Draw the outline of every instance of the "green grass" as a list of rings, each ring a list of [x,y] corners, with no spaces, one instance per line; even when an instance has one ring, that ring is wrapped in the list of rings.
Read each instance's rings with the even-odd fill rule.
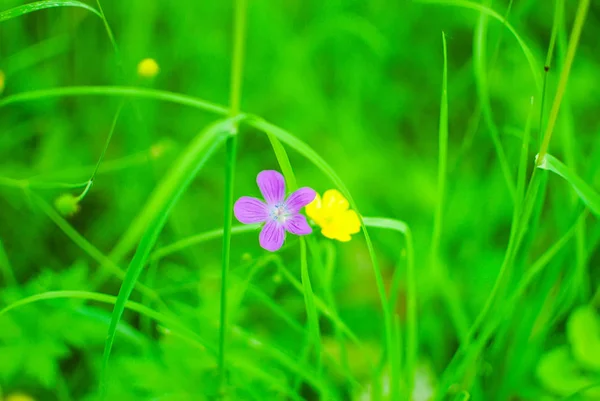
[[[155,2],[6,0],[0,7],[0,205],[0,401],[15,401],[17,393],[48,401],[97,400],[458,400],[523,401],[596,400],[600,378],[599,296],[600,121],[596,118],[599,62],[594,50],[600,30],[596,3],[587,0],[525,1],[416,0],[411,2]],[[289,235],[281,250],[273,254],[258,247],[259,224],[239,225],[233,215],[233,204],[240,195],[259,196],[255,175],[269,168],[283,172],[288,192],[307,185],[320,193],[337,188],[360,217],[361,229],[348,243],[327,239],[316,224],[308,237]],[[137,76],[137,63],[153,57],[161,68],[155,78]]]

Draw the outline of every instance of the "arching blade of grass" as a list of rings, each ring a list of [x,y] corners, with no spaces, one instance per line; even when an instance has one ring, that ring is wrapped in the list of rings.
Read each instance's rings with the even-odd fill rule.
[[[437,196],[430,252],[431,264],[434,271],[438,268],[437,258],[438,258],[439,247],[442,230],[443,216],[442,217],[445,197],[446,186],[448,142],[449,131],[448,126],[448,62],[446,36],[442,31],[443,57],[443,65],[441,95],[438,137],[438,169]]]
[[[528,146],[530,139],[530,132],[533,113],[533,103],[532,101],[523,135],[517,183],[517,196],[513,212],[511,228],[508,244],[501,267],[493,287],[484,304],[470,328],[466,341],[462,342],[439,379],[439,383],[434,400],[441,400],[445,397],[451,385],[463,375],[466,370],[473,365],[485,347],[486,343],[494,333],[498,326],[495,319],[498,313],[489,313],[497,300],[502,298],[501,294],[505,288],[506,279],[511,273],[515,258],[526,235],[532,235],[530,226],[535,224],[530,222],[532,215],[539,216],[543,202],[543,197],[545,193],[545,174],[537,174],[535,169],[532,175],[527,189],[525,192],[525,181],[527,166]]]
[[[538,167],[539,168],[551,171],[565,179],[569,183],[585,205],[596,215],[600,217],[600,195],[582,179],[571,169],[565,165],[560,161],[550,154],[546,154],[544,159]]]
[[[80,299],[114,305],[117,301],[117,297],[95,292],[81,291],[50,291],[24,298],[10,304],[0,310],[0,316],[1,316],[11,311],[30,304],[46,300],[59,299]],[[216,350],[209,344],[193,332],[183,326],[174,319],[168,316],[133,301],[126,301],[124,308],[141,314],[162,324],[190,342],[195,343],[208,350],[209,354],[216,358]]]
[[[487,25],[488,17],[486,13],[482,12],[478,21],[474,34],[474,41],[473,45],[474,49],[473,60],[477,91],[482,114],[492,140],[503,175],[513,203],[515,202],[516,190],[512,176],[508,160],[501,141],[498,128],[494,121],[490,100],[490,96],[488,83],[487,60]]]
[[[120,57],[120,53],[114,35],[103,10],[100,0],[95,0],[98,6],[99,14],[103,22],[110,42],[114,50],[118,60],[119,68],[122,68],[122,62]]]
[[[31,91],[5,97],[0,100],[0,107],[12,104],[44,99],[62,97],[101,96],[117,96],[139,98],[145,98],[170,102],[192,107],[225,116],[229,113],[228,109],[222,106],[194,97],[182,94],[166,91],[123,86],[75,86]]]
[[[580,0],[579,3],[568,46],[567,51],[561,72],[555,97],[553,101],[546,128],[539,151],[540,159],[536,161],[539,163],[543,162],[545,156],[548,150],[560,107],[565,93],[570,72],[575,56],[581,34],[585,21],[590,3],[590,0]]]
[[[384,326],[385,342],[384,353],[389,357],[393,347],[393,316],[391,311],[386,293],[382,274],[376,256],[375,251],[366,226],[359,212],[356,204],[349,191],[341,179],[329,165],[311,148],[306,144],[288,132],[255,116],[248,117],[247,123],[262,131],[275,137],[280,141],[285,143],[304,156],[323,172],[341,191],[348,200],[352,208],[357,212],[365,239],[373,267],[376,284],[384,317]],[[399,381],[399,377],[393,376],[389,379]],[[284,165],[289,163],[284,161]]]
[[[303,356],[310,357],[310,341],[313,344],[317,360],[317,372],[322,373],[322,351],[320,330],[318,313],[315,304],[315,296],[313,291],[308,267],[306,247],[306,243],[304,238],[300,238],[300,250],[301,278],[306,311],[309,337],[306,339],[309,341],[304,348]],[[294,172],[286,152],[284,148],[275,135],[267,131],[268,138],[272,146],[279,165],[286,180],[289,191],[294,191],[298,188]],[[322,397],[327,400],[328,395],[323,392]]]
[[[99,17],[102,18],[101,14],[94,8],[82,2],[74,0],[45,0],[22,5],[2,12],[0,12],[0,22],[1,22],[33,12],[45,9],[59,7],[79,7],[90,11]]]
[[[412,390],[415,378],[418,350],[418,335],[417,302],[416,275],[414,263],[414,248],[411,230],[405,222],[399,220],[387,218],[363,217],[364,223],[369,227],[386,229],[398,232],[405,237],[406,247],[406,285],[407,289],[406,302],[406,327],[407,327],[405,352],[404,381],[407,386],[409,395],[412,395]],[[398,298],[402,276],[398,268],[394,273],[390,293],[390,308],[394,308]]]
[[[439,254],[439,248],[443,223],[443,209],[445,202],[445,196],[447,176],[448,155],[448,131],[449,117],[448,94],[448,56],[446,38],[444,33],[442,33],[443,64],[438,135],[438,179],[437,196],[432,235],[430,255],[430,268],[442,296],[449,310],[450,316],[458,336],[461,341],[465,338],[468,328],[468,318],[461,304],[455,283],[451,280],[448,271]]]
[[[444,5],[460,7],[479,11],[490,16],[498,21],[507,28],[516,39],[524,54],[529,64],[536,87],[538,91],[542,89],[542,78],[538,64],[530,48],[516,31],[512,25],[505,20],[502,16],[492,9],[484,5],[465,0],[413,0],[415,3]]]
[[[585,223],[578,225],[573,247],[575,251],[575,266],[574,277],[571,287],[571,296],[581,302],[588,301],[590,294],[591,280],[587,262],[588,257],[586,247],[588,242]],[[562,135],[560,136],[565,164],[572,168],[574,173],[578,173],[577,161],[581,159],[576,155],[580,154],[578,147],[576,135],[575,117],[571,99],[566,95],[563,99],[561,109],[560,131]],[[564,65],[568,46],[568,35],[564,15],[564,0],[556,0],[551,41],[552,47],[556,41],[557,49],[557,64]],[[589,163],[584,170],[579,167],[579,172],[588,171],[595,171],[594,163]],[[571,193],[571,205],[576,205],[578,198],[577,193]],[[545,65],[550,66],[553,48],[551,47]],[[588,153],[588,160],[597,160],[592,151]],[[540,128],[540,137],[543,132]],[[597,140],[595,144],[600,144]]]
[[[122,316],[127,301],[169,215],[172,208],[201,168],[216,149],[230,134],[232,119],[228,119],[212,124],[195,138],[174,164],[170,171],[158,186],[153,199],[159,199],[155,203],[151,203],[153,214],[152,219],[148,224],[135,253],[130,263],[124,280],[121,286],[113,312],[102,359],[102,370],[100,386],[102,400],[106,394],[109,359],[115,337],[116,327]]]
[[[217,229],[205,232],[190,237],[184,238],[171,244],[159,248],[150,255],[149,261],[156,261],[166,257],[172,254],[183,250],[189,247],[203,243],[212,240],[221,239],[224,233],[224,229]],[[248,225],[240,225],[232,227],[231,232],[233,234],[239,234],[257,231],[261,226],[258,224],[250,224]]]

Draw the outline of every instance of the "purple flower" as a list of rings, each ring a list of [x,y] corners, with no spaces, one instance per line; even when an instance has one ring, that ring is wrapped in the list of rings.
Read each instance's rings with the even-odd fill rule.
[[[272,252],[277,251],[284,243],[286,231],[298,235],[306,235],[311,233],[312,229],[308,224],[305,216],[298,213],[301,209],[315,199],[316,193],[313,189],[306,187],[300,188],[285,199],[285,184],[284,177],[278,171],[266,170],[259,173],[257,177],[257,183],[266,203],[256,198],[244,196],[238,199],[234,206],[235,217],[243,224],[265,223],[259,236],[260,247]]]

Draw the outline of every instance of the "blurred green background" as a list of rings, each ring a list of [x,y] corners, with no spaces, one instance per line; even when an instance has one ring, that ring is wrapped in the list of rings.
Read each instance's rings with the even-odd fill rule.
[[[557,0],[565,8],[555,22],[555,2],[524,0],[512,3],[496,1],[485,3],[508,20],[532,51],[541,78],[554,25],[557,36],[545,87],[545,109],[540,118],[542,94],[521,47],[505,26],[493,18],[482,22],[480,12],[464,6],[477,3],[432,4],[404,1],[293,1],[248,2],[241,108],[284,128],[316,150],[341,176],[363,215],[403,219],[413,229],[417,277],[420,398],[424,401],[439,379],[491,291],[507,251],[513,205],[491,136],[497,132],[515,181],[527,116],[532,115],[531,147],[528,153],[529,176],[559,77],[578,2]],[[46,291],[81,290],[117,295],[121,280],[100,267],[150,197],[156,185],[193,137],[220,116],[172,103],[134,97],[106,96],[53,97],[8,104],[2,101],[24,92],[70,86],[132,86],[177,92],[227,106],[229,101],[233,3],[200,1],[102,0],[101,4],[119,50],[116,55],[101,18],[82,8],[56,7],[0,21],[0,70],[5,74],[0,109],[0,307]],[[510,313],[502,316],[499,330],[470,369],[451,381],[449,400],[467,393],[475,400],[558,400],[600,380],[598,368],[580,368],[575,357],[548,363],[551,351],[568,343],[567,322],[573,309],[592,300],[599,280],[597,241],[600,233],[595,218],[587,216]],[[68,298],[36,302],[0,315],[0,387],[5,398],[21,392],[39,400],[94,400],[111,305]],[[229,399],[295,399],[280,388],[293,388],[301,399],[320,399],[313,384],[246,339],[272,344],[294,360],[300,360],[305,333],[292,328],[263,301],[268,299],[301,325],[305,323],[304,298],[259,246],[255,233],[233,236],[231,299],[253,271],[251,288],[231,318],[249,337],[232,336],[229,350],[238,363],[229,373]],[[216,361],[208,353],[137,313],[127,312],[112,354],[109,400],[202,400],[216,397]],[[372,378],[366,359],[376,364],[382,347],[381,308],[364,239],[358,234],[350,243],[335,243],[315,234],[330,261],[331,286],[341,317],[364,342],[367,354],[346,346],[351,372],[360,386],[350,383],[326,360],[324,379],[332,389],[331,399],[362,400]],[[550,150],[594,188],[600,188],[599,2],[592,0],[571,73]],[[150,265],[139,280],[160,294],[160,302],[134,291],[132,299],[160,312],[170,311],[189,327],[216,345],[218,329],[221,238],[187,248]],[[575,225],[585,206],[562,178],[544,173],[544,189],[507,286],[511,289],[543,253]],[[223,226],[225,150],[221,147],[209,161],[174,208],[159,239],[158,247]],[[258,195],[254,177],[260,170],[280,168],[264,133],[242,123],[233,196]],[[442,31],[447,38],[449,125],[447,176],[439,252],[431,254],[434,213],[438,199],[438,134],[443,66]],[[61,215],[54,205],[57,197],[81,192],[57,187],[56,183],[82,183],[90,178],[122,101],[124,105],[93,186],[74,215]],[[396,233],[372,229],[371,233],[387,286],[396,269],[405,269],[405,239]],[[299,184],[322,192],[334,186],[312,163],[287,148]],[[289,238],[280,262],[300,281],[297,239]],[[322,316],[323,347],[336,359],[334,326]],[[144,58],[154,58],[161,69],[153,79],[137,75],[137,64]],[[600,358],[600,331],[592,332],[588,349]],[[406,305],[403,294],[395,307],[403,326]],[[2,0],[0,12],[19,6],[24,1]],[[124,270],[133,253],[129,252],[118,263]],[[577,398],[600,400],[598,393]]]

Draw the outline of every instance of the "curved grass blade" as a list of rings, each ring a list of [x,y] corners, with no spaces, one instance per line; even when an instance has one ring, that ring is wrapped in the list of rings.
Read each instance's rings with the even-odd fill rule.
[[[516,191],[515,184],[512,178],[509,163],[500,138],[498,127],[494,121],[488,84],[488,75],[486,66],[487,60],[487,25],[488,17],[486,13],[481,12],[474,34],[473,46],[474,50],[473,55],[474,73],[480,108],[494,146],[501,169],[503,175],[511,197],[512,201],[516,203]]]
[[[348,200],[352,208],[357,211],[373,267],[376,284],[384,317],[384,325],[385,343],[384,352],[389,356],[388,349],[391,353],[393,340],[393,317],[389,305],[387,297],[382,273],[378,263],[373,245],[369,235],[368,230],[359,212],[356,203],[342,180],[323,158],[318,155],[314,150],[298,138],[286,131],[256,116],[249,116],[246,123],[264,132],[270,133],[282,142],[293,148],[299,153],[305,157],[324,173],[340,190]],[[400,378],[394,377],[389,380],[397,380]]]
[[[558,116],[562,100],[565,94],[569,76],[585,21],[591,0],[580,0],[578,6],[568,46],[555,95],[550,112],[546,128],[539,151],[541,161],[542,163],[550,144],[551,139]]]
[[[59,299],[80,299],[115,305],[117,301],[117,297],[101,293],[84,291],[50,291],[24,298],[10,304],[0,310],[0,316],[1,316],[15,309],[34,303],[46,300]],[[208,350],[211,355],[216,358],[216,353],[215,349],[193,332],[182,325],[174,319],[168,316],[133,301],[128,301],[124,304],[126,309],[136,312],[160,323],[190,342],[195,343]]]
[[[538,91],[542,89],[542,78],[538,64],[530,48],[516,31],[512,25],[503,17],[495,11],[487,6],[466,0],[413,0],[417,3],[428,4],[436,4],[460,7],[479,11],[486,14],[495,19],[505,26],[516,39],[524,54],[528,62]]]
[[[216,229],[182,239],[173,243],[160,248],[153,252],[149,257],[149,261],[157,261],[177,252],[181,251],[186,248],[205,242],[216,239],[220,239],[224,234],[224,229]],[[260,224],[250,224],[248,225],[239,225],[231,228],[231,234],[238,234],[256,231],[260,228]]]
[[[309,337],[305,349],[306,353],[300,358],[303,360],[310,355],[310,343],[313,343],[317,360],[317,372],[322,375],[322,349],[319,322],[319,316],[315,304],[315,296],[312,288],[310,276],[308,269],[306,243],[305,238],[300,238],[300,249],[301,279],[305,304]],[[275,154],[290,191],[294,191],[298,188],[294,172],[285,149],[276,136],[269,132],[266,132]],[[322,393],[322,398],[328,399],[328,393]]]
[[[0,107],[21,102],[61,97],[88,96],[118,96],[140,98],[146,98],[165,101],[175,103],[200,109],[224,116],[229,114],[228,109],[222,106],[187,95],[166,91],[132,87],[110,86],[73,86],[31,91],[16,94],[0,99]]]
[[[565,165],[560,161],[550,154],[546,154],[544,159],[538,167],[539,168],[551,171],[565,179],[569,183],[585,205],[598,217],[600,217],[600,195],[582,179],[571,169]]]
[[[123,314],[126,303],[149,256],[167,219],[172,208],[201,168],[216,149],[227,137],[231,130],[232,118],[212,124],[195,138],[173,166],[171,170],[159,185],[155,194],[159,194],[154,199],[159,199],[153,206],[154,215],[147,227],[141,239],[134,256],[130,263],[113,311],[103,355],[101,380],[100,385],[101,399],[105,399],[106,393],[109,358],[115,338],[116,327]]]
[[[37,11],[50,8],[61,7],[78,7],[90,11],[99,17],[102,18],[101,14],[94,8],[82,2],[74,0],[45,0],[22,5],[10,9],[2,12],[0,12],[0,22],[4,21]]]

